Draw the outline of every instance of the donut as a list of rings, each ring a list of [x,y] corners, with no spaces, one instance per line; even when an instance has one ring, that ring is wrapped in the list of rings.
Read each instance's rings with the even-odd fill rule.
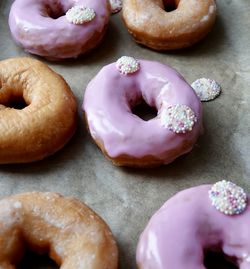
[[[139,269],[163,269],[170,268],[205,269],[204,260],[207,252],[221,252],[229,259],[242,269],[246,269],[250,268],[250,231],[249,227],[250,223],[250,207],[248,203],[250,197],[245,193],[243,189],[230,181],[223,180],[211,185],[203,185],[185,190],[180,192],[166,202],[152,217],[140,237],[136,255],[137,265]]]
[[[56,193],[29,192],[31,193],[23,193],[5,198],[0,201],[0,242],[0,269],[15,269],[14,265],[19,263],[27,249],[35,252],[39,254],[43,254],[47,253],[61,268],[70,269],[82,268],[95,269],[117,269],[118,252],[115,240],[107,224],[92,210],[84,204],[73,198],[64,197]]]
[[[123,0],[123,20],[129,32],[134,37],[135,41],[148,47],[155,50],[172,50],[184,48],[191,46],[199,41],[209,33],[215,23],[216,15],[216,5],[214,0],[207,0],[203,1],[191,0]]]
[[[15,0],[11,7],[9,18],[9,25],[12,36],[16,43],[30,53],[45,57],[50,60],[61,60],[67,58],[75,58],[83,54],[96,47],[102,40],[106,30],[110,15],[110,7],[109,0],[57,0],[53,1],[49,0]]]
[[[77,107],[75,98],[65,80],[40,61],[29,58],[14,58],[0,61],[0,158],[0,164],[9,163],[22,163],[40,160],[54,153],[65,145],[74,134],[76,127]],[[23,103],[24,107],[15,106],[15,103]]]
[[[115,63],[110,64],[102,68],[100,72],[96,75],[88,85],[85,92],[83,107],[88,128],[92,137],[107,158],[111,160],[115,165],[123,166],[146,167],[151,167],[170,163],[179,156],[188,152],[192,149],[201,131],[202,125],[202,107],[199,99],[191,87],[178,72],[166,65],[156,62],[145,60],[137,60],[133,57],[123,56]],[[147,102],[147,106],[154,107],[158,112],[157,116],[151,120],[145,121],[133,113],[132,109],[143,101]]]

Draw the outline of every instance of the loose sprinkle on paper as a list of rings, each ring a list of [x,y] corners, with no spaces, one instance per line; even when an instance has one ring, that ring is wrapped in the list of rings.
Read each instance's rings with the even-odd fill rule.
[[[192,87],[201,101],[208,101],[213,100],[220,95],[221,91],[221,88],[219,84],[215,81],[211,79],[203,78],[201,78],[192,83]]]

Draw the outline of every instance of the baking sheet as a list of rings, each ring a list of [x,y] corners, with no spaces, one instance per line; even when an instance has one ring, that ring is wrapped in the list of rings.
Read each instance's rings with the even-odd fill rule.
[[[91,207],[104,218],[111,228],[118,242],[120,254],[120,269],[135,268],[135,251],[138,238],[153,213],[169,198],[178,191],[189,187],[206,183],[212,183],[222,179],[229,179],[235,181],[250,192],[250,122],[249,118],[250,106],[250,45],[250,0],[219,0],[218,5],[218,16],[216,24],[213,30],[205,40],[191,48],[182,51],[167,53],[158,53],[137,45],[131,38],[121,21],[120,14],[112,16],[110,24],[104,41],[99,48],[88,55],[79,59],[55,63],[47,62],[54,70],[63,75],[71,87],[77,99],[79,108],[79,122],[76,134],[67,146],[53,156],[37,163],[21,165],[5,165],[0,167],[0,197],[20,192],[35,191],[52,191],[79,198]],[[204,110],[204,121],[205,131],[190,154],[180,158],[170,165],[153,169],[133,169],[115,167],[107,160],[93,143],[83,123],[81,107],[84,90],[92,77],[105,65],[116,60],[123,55],[130,55],[135,57],[158,61],[169,64],[181,72],[190,83],[200,77],[209,77],[218,81],[223,89],[222,95],[214,101],[203,104]],[[0,60],[12,57],[26,55],[24,51],[16,46],[10,36],[7,21],[11,0],[0,0]]]

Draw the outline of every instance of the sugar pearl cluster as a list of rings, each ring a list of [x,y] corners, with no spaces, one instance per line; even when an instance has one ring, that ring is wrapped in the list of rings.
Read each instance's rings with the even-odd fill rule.
[[[84,23],[92,21],[95,17],[96,15],[94,9],[88,7],[82,6],[74,6],[66,12],[66,18],[70,23],[77,24],[84,24]]]
[[[116,67],[120,72],[121,73],[125,75],[130,74],[137,72],[140,68],[140,66],[139,61],[132,57],[126,56],[122,56],[122,57],[118,59],[116,63]]]
[[[111,8],[111,12],[114,14],[118,12],[122,9],[122,0],[109,0]]]
[[[214,184],[210,190],[209,191],[209,197],[211,201],[213,206],[219,211],[227,215],[236,215],[241,213],[246,209],[247,205],[247,196],[243,189],[230,181],[223,180]]]
[[[243,252],[242,257],[246,262],[250,263],[250,257],[249,253],[244,253]]]
[[[211,79],[204,78],[200,78],[192,83],[192,87],[201,101],[209,101],[214,99],[218,96],[219,96],[221,92],[221,88],[219,84],[215,81]]]
[[[163,109],[161,113],[161,122],[164,127],[176,133],[185,133],[191,131],[197,119],[193,110],[189,107],[185,105],[179,104],[175,104],[177,105],[171,105]]]

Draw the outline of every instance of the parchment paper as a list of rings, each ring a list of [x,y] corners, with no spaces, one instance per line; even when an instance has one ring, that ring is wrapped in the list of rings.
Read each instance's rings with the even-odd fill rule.
[[[250,107],[250,15],[250,0],[218,0],[218,16],[216,24],[213,30],[205,40],[189,49],[168,53],[158,53],[137,45],[132,39],[125,28],[121,20],[120,14],[112,16],[105,40],[100,47],[88,55],[77,60],[66,61],[57,63],[47,62],[54,70],[63,75],[71,87],[77,99],[79,107],[79,121],[77,133],[67,146],[53,156],[37,163],[21,165],[8,165],[0,166],[0,197],[20,192],[35,191],[48,191],[59,192],[65,195],[77,197],[91,207],[104,218],[111,228],[118,242],[120,254],[120,269],[135,268],[135,251],[138,238],[151,216],[167,199],[180,190],[205,183],[211,183],[224,179],[233,180],[250,192],[250,121],[249,117]],[[205,132],[200,138],[192,152],[180,158],[170,165],[154,169],[132,169],[115,167],[106,159],[92,141],[83,123],[81,107],[84,91],[91,78],[105,65],[116,60],[123,55],[130,55],[135,57],[158,61],[169,64],[181,72],[190,83],[200,77],[208,77],[214,79],[220,83],[223,89],[222,95],[214,101],[207,103],[203,103]],[[0,60],[11,57],[26,55],[24,51],[15,45],[10,36],[7,20],[11,1],[7,0],[0,0]]]

